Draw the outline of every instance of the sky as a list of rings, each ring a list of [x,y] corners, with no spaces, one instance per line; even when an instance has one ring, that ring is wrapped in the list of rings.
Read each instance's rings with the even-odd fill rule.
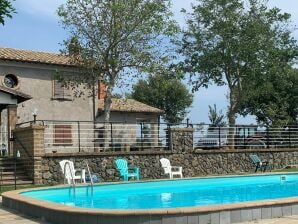
[[[17,13],[13,15],[13,19],[6,19],[5,26],[0,26],[0,47],[8,47],[21,49],[42,51],[51,52],[58,52],[62,47],[63,40],[67,39],[67,34],[60,24],[56,11],[58,7],[66,1],[64,0],[16,0],[14,3]],[[224,85],[223,87],[212,86],[207,89],[202,89],[194,94],[194,102],[191,108],[188,117],[192,123],[209,122],[208,115],[208,105],[216,104],[218,109],[221,109],[225,114],[227,109],[227,89]],[[293,26],[298,26],[298,0],[269,0],[269,6],[271,7],[275,6],[292,15],[292,22]],[[185,27],[185,20],[184,15],[179,11],[183,8],[190,12],[191,8],[191,4],[197,2],[194,0],[173,0],[173,12],[175,18],[181,27]],[[237,120],[237,123],[242,124],[248,124],[255,123],[254,117],[250,116],[244,118],[240,116]],[[298,31],[294,31],[294,37],[298,40]]]

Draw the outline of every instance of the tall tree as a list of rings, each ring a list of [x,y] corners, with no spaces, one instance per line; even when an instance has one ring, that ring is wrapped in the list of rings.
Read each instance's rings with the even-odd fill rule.
[[[143,1],[139,0],[67,0],[67,2],[59,8],[58,13],[62,20],[64,27],[70,31],[72,38],[65,43],[67,52],[70,41],[75,38],[77,41],[75,49],[79,49],[79,53],[77,57],[73,57],[83,67],[87,61],[87,68],[93,72],[81,73],[81,75],[92,81],[101,80],[106,86],[106,96],[104,100],[105,121],[109,121],[111,100],[114,87],[125,79],[131,79],[131,76],[145,72],[155,72],[163,67],[170,58],[165,43],[169,42],[168,38],[173,36],[178,30],[175,21],[171,19],[172,14],[170,10],[171,0],[147,0]],[[164,47],[160,48],[162,43]],[[90,79],[87,77],[91,75]]]
[[[10,1],[6,0],[0,0],[0,22],[3,26],[5,22],[5,17],[12,18],[12,14],[15,13],[15,10]]]
[[[202,0],[196,5],[192,5],[193,12],[188,14],[189,18],[187,22],[188,28],[184,33],[180,51],[183,55],[185,60],[181,64],[184,71],[190,73],[190,77],[194,85],[193,90],[195,91],[202,87],[207,87],[212,83],[219,85],[227,85],[229,90],[228,98],[229,104],[227,115],[229,126],[231,127],[235,125],[236,116],[240,109],[240,105],[244,94],[244,86],[252,79],[266,75],[271,72],[271,65],[277,65],[282,68],[292,63],[297,56],[297,45],[295,40],[290,36],[289,23],[290,15],[286,13],[282,13],[276,8],[268,9],[266,5],[267,1],[259,0]],[[231,148],[234,146],[233,130],[231,129],[229,136]]]
[[[137,84],[133,86],[131,97],[139,101],[158,108],[164,110],[163,118],[167,123],[172,124],[176,124],[180,122],[184,119],[187,114],[187,110],[191,105],[193,101],[193,96],[182,82],[176,79],[167,76],[161,75],[150,75],[147,80],[140,80]]]
[[[289,90],[290,97],[288,98],[289,104],[289,114],[291,118],[291,122],[293,122],[289,124],[298,125],[298,69],[292,69],[292,71],[290,74],[290,84],[288,92]]]

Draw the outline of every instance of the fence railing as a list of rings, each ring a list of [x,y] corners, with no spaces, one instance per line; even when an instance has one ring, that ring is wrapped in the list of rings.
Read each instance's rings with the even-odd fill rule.
[[[298,148],[298,126],[289,126],[284,128],[262,127],[255,125],[237,125],[234,127],[213,127],[212,125],[200,124],[193,124],[194,132],[194,147],[197,148],[208,149],[224,148],[226,147],[240,149],[246,148],[250,149],[261,148]]]
[[[78,122],[68,121],[42,121],[42,124],[45,126],[44,139],[45,148],[46,152],[91,152],[129,151],[150,150],[162,150],[169,149],[167,131],[168,127],[166,124],[156,123],[137,123],[133,124],[129,123],[99,123],[76,121]]]
[[[44,120],[42,121],[34,121],[45,126],[44,139],[45,148],[46,152],[60,153],[77,152],[99,152],[122,151],[159,150],[167,150],[171,149],[170,129],[175,128],[184,128],[186,127],[193,128],[193,136],[192,140],[194,149],[222,149],[226,148],[245,149],[288,148],[298,148],[298,126],[290,126],[282,128],[262,127],[255,125],[237,125],[234,127],[215,127],[209,124],[195,124],[185,123],[177,125],[170,125],[163,123],[147,123],[143,122],[137,123],[123,123],[119,122],[103,123],[97,123],[85,121],[54,121]],[[19,126],[25,126],[33,122],[19,124]]]

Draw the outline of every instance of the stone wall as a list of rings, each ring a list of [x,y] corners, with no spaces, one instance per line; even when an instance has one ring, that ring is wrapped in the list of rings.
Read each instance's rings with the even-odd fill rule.
[[[170,149],[174,152],[180,153],[184,152],[188,152],[188,153],[192,152],[193,148],[193,135],[194,129],[192,128],[170,128],[169,131],[170,140],[169,141],[170,145]]]
[[[193,152],[188,152],[174,153],[169,151],[163,152],[145,153],[147,152],[126,152],[114,154],[115,153],[95,154],[47,154],[42,160],[42,173],[43,183],[52,184],[63,183],[63,178],[59,164],[59,161],[65,159],[69,159],[75,162],[75,168],[84,168],[85,164],[84,161],[87,161],[93,174],[97,173],[100,177],[102,181],[119,181],[120,179],[114,164],[115,159],[120,158],[124,158],[128,160],[129,165],[134,166],[140,166],[141,179],[152,179],[169,178],[162,175],[163,172],[160,165],[159,159],[163,157],[170,159],[172,165],[183,166],[183,175],[186,177],[193,177],[209,175],[213,175],[236,174],[246,172],[254,172],[254,167],[249,159],[249,155],[255,153],[259,155],[262,160],[268,160],[273,166],[273,168],[282,168],[288,165],[298,164],[298,149],[284,149],[280,150],[276,149],[266,150],[262,150],[205,150]]]
[[[267,160],[271,163],[273,168],[282,168],[288,165],[294,165],[298,164],[298,149],[267,149],[235,150],[193,150],[193,129],[189,128],[179,129],[171,129],[170,134],[171,150],[150,152],[143,151],[135,152],[114,152],[104,153],[100,152],[94,153],[44,153],[44,127],[34,125],[24,128],[18,128],[14,130],[14,136],[21,141],[15,140],[14,145],[15,149],[19,150],[24,160],[24,164],[27,160],[29,163],[25,166],[29,174],[34,180],[35,183],[55,184],[63,183],[63,177],[59,163],[63,159],[74,161],[75,167],[79,169],[86,168],[85,160],[87,161],[92,173],[98,174],[102,181],[120,181],[119,174],[115,167],[114,161],[118,158],[123,158],[127,159],[130,166],[136,166],[140,167],[141,179],[152,179],[169,178],[163,175],[159,160],[164,157],[170,159],[172,166],[183,166],[183,177],[194,177],[208,175],[216,175],[235,174],[247,172],[254,172],[254,167],[249,158],[249,154],[258,154],[262,160]],[[26,154],[29,155],[26,161]],[[23,148],[26,148],[26,153]]]

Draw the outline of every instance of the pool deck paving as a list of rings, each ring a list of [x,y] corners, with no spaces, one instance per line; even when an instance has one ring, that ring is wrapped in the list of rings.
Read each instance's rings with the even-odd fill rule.
[[[0,195],[0,224],[51,224],[40,219],[30,217],[26,215],[20,213],[14,210],[13,210],[3,207],[2,202],[2,198]]]

